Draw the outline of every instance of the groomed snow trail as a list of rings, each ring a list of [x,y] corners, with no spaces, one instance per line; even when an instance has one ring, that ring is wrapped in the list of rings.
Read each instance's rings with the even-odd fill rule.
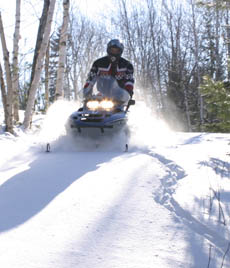
[[[81,268],[119,268],[186,267],[192,267],[193,261],[186,252],[188,248],[186,241],[189,231],[165,208],[154,201],[153,194],[160,187],[160,179],[166,174],[163,165],[155,158],[147,154],[139,152],[126,153],[106,152],[74,152],[70,153],[62,152],[54,152],[50,154],[35,154],[20,162],[12,163],[4,168],[4,182],[0,187],[0,213],[1,217],[0,226],[0,267],[9,268],[51,268],[68,268],[72,267]],[[200,259],[201,267],[206,264],[206,258],[203,263]],[[22,167],[19,173],[18,166]]]

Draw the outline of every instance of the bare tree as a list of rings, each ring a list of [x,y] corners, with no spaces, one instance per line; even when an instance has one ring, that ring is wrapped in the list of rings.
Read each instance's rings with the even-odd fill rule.
[[[12,111],[13,104],[12,106],[13,100],[12,82],[11,75],[10,65],[9,58],[9,54],[6,43],[3,25],[2,21],[1,12],[0,14],[0,34],[3,52],[5,69],[6,73],[7,94],[6,97],[6,109],[7,113],[6,118],[6,131],[13,133],[13,109]]]
[[[197,82],[199,86],[201,84],[201,77],[199,63],[199,58],[200,48],[198,32],[198,22],[197,17],[195,11],[195,5],[194,0],[191,0],[190,5],[191,5],[192,13],[192,30],[194,41],[194,49],[195,63]],[[200,89],[198,85],[198,98],[199,108],[200,121],[201,129],[204,122],[204,109],[203,98],[201,94]]]
[[[7,122],[8,118],[7,120],[8,116],[7,103],[7,93],[6,91],[4,79],[3,72],[1,64],[0,65],[0,83],[1,93],[3,105],[4,113],[5,122]]]
[[[45,98],[44,103],[45,101],[45,106],[44,110],[47,111],[49,107],[49,76],[50,78],[49,74],[49,70],[50,56],[49,49],[50,51],[50,46],[48,43],[48,45],[45,58]]]
[[[227,53],[226,52],[227,56],[227,77],[229,82],[230,80],[230,20],[229,16],[230,6],[230,2],[229,2],[226,7],[226,16],[225,20],[226,26],[225,24],[226,33],[226,37],[224,41],[225,41]]]
[[[33,60],[32,67],[31,75],[30,80],[30,87],[34,78],[35,72],[35,70],[39,53],[43,39],[46,25],[47,21],[48,13],[50,4],[50,0],[44,0],[42,14],[40,20],[37,37],[36,43]]]
[[[119,31],[118,33],[121,37],[125,45],[124,55],[133,63],[135,72],[136,87],[135,94],[136,98],[145,99],[146,103],[159,115],[161,110],[165,107],[164,101],[163,84],[163,80],[162,73],[163,75],[162,63],[163,59],[162,54],[163,49],[162,49],[164,41],[163,38],[163,32],[161,22],[161,18],[157,10],[157,5],[154,1],[150,0],[143,1],[140,5],[134,6],[130,6],[128,1],[124,0],[120,0],[118,13],[114,15],[113,21]]]
[[[162,55],[163,37],[163,32],[161,23],[161,15],[159,15],[159,23],[157,20],[156,9],[153,4],[153,0],[146,0],[147,6],[148,22],[149,28],[146,30],[150,32],[150,42],[152,53],[152,57],[150,56],[151,54],[147,52],[147,58],[151,58],[151,62],[148,73],[149,80],[150,78],[152,88],[155,88],[155,96],[157,104],[158,105],[160,106],[163,111],[165,108],[165,103],[163,89],[163,81],[162,77],[163,77],[162,63],[163,59]],[[153,75],[153,69],[154,70],[155,78]]]
[[[63,0],[63,21],[61,29],[61,33],[59,43],[59,58],[57,75],[56,90],[56,94],[55,92],[56,98],[63,95],[64,77],[65,72],[66,54],[68,32],[69,16],[69,7],[70,3],[69,0]]]
[[[104,26],[98,25],[92,22],[87,18],[82,15],[78,12],[71,10],[70,15],[70,21],[68,47],[68,55],[67,60],[68,64],[68,68],[66,70],[68,78],[69,76],[70,85],[73,91],[75,100],[78,98],[78,92],[84,84],[90,68],[94,60],[100,56],[106,51],[105,45],[108,39],[106,30]]]
[[[16,7],[15,24],[15,28],[13,46],[13,55],[12,74],[12,80],[13,100],[13,111],[14,119],[15,121],[19,121],[19,96],[18,92],[19,80],[19,75],[18,56],[19,47],[20,31],[20,14],[21,0],[17,0],[16,3]]]
[[[26,130],[30,125],[31,118],[32,116],[35,99],[36,92],[39,84],[41,74],[43,66],[43,63],[47,49],[48,46],[51,29],[51,27],[54,11],[56,0],[50,0],[50,3],[48,13],[47,20],[41,45],[38,55],[35,70],[34,76],[32,81],[30,89],[26,108],[24,120],[23,125]]]

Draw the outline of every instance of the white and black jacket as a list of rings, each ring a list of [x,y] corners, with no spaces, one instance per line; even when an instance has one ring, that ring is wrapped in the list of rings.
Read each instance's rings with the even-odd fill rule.
[[[84,87],[84,88],[88,88],[88,87],[92,88],[96,80],[95,78],[98,76],[108,76],[106,75],[112,76],[117,80],[118,84],[121,88],[123,88],[129,92],[131,96],[133,95],[134,81],[133,72],[134,74],[134,69],[132,64],[127,60],[121,57],[116,61],[117,62],[112,63],[109,57],[105,56],[96,60],[93,64],[88,75],[86,83]]]

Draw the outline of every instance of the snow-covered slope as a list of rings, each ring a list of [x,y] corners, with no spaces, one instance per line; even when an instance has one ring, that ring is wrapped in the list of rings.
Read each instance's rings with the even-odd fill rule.
[[[88,143],[80,144],[65,136],[63,129],[59,129],[73,107],[60,102],[56,107],[52,107],[44,123],[40,134],[27,134],[19,133],[19,138],[4,134],[0,134],[0,267],[9,268],[48,268],[52,267],[63,268],[92,268],[116,268],[189,267],[228,267],[230,261],[228,247],[230,240],[230,214],[229,147],[229,134],[190,133],[173,133],[166,128],[163,123],[155,120],[145,111],[147,123],[140,114],[143,107],[138,108],[131,113],[130,123],[134,131],[130,144],[129,153],[124,153],[119,139],[111,141],[96,148]],[[43,144],[51,140],[52,153],[45,153]],[[58,122],[52,120],[54,115],[58,117]],[[57,115],[61,105],[62,114]]]

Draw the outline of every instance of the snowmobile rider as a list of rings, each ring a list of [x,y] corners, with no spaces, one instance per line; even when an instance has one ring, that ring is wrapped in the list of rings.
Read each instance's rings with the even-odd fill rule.
[[[83,94],[85,98],[86,98],[92,94],[93,87],[95,83],[98,76],[110,76],[114,77],[117,81],[119,86],[124,89],[129,93],[132,99],[134,84],[134,79],[133,75],[134,71],[133,65],[127,60],[122,57],[121,56],[123,52],[124,48],[123,44],[117,39],[112,39],[107,45],[107,56],[97,59],[93,64],[88,75],[88,77],[83,89]]]

